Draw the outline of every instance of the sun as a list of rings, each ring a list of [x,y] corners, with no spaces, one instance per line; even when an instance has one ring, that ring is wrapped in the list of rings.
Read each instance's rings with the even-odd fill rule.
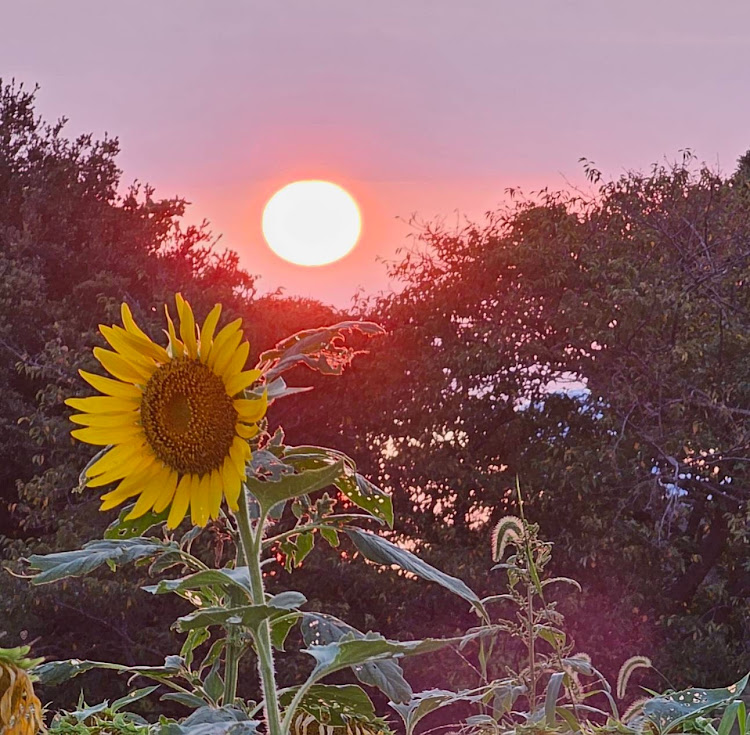
[[[288,184],[276,192],[266,204],[262,219],[262,230],[269,247],[280,257],[292,263],[307,266],[321,266],[337,261],[351,251],[358,241],[361,231],[361,217],[359,208],[353,197],[342,187],[331,182],[318,180],[303,180]]]

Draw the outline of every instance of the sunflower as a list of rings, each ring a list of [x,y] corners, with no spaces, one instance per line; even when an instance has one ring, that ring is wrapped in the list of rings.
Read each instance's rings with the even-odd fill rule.
[[[42,716],[43,708],[33,689],[32,679],[26,671],[42,659],[31,660],[24,656],[29,651],[27,647],[12,649],[0,649],[0,734],[5,735],[34,735],[44,728]]]
[[[166,349],[152,341],[137,325],[128,306],[123,302],[121,311],[123,327],[100,325],[100,331],[114,351],[94,347],[93,354],[112,378],[81,371],[82,378],[104,395],[69,399],[65,403],[82,413],[71,415],[71,421],[83,427],[72,431],[73,438],[109,449],[85,470],[87,486],[99,487],[118,482],[117,487],[103,495],[100,510],[107,511],[132,498],[138,497],[127,519],[135,519],[150,511],[161,513],[169,508],[167,527],[177,528],[190,508],[192,524],[201,526],[218,517],[223,497],[231,509],[236,511],[246,464],[252,455],[248,441],[258,433],[258,424],[267,410],[267,396],[244,398],[244,391],[260,378],[259,370],[244,370],[250,348],[241,331],[241,318],[231,322],[215,334],[222,307],[217,303],[199,329],[188,301],[176,294],[177,328],[165,306],[168,342]]]

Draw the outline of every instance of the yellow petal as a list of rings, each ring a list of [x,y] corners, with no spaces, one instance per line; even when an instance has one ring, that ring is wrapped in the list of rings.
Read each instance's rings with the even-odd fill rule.
[[[250,461],[252,455],[250,445],[238,436],[235,436],[232,444],[230,448],[230,458],[233,450],[235,453],[235,457],[238,469],[244,479],[246,476],[246,463]]]
[[[264,391],[263,396],[256,399],[234,399],[233,405],[238,414],[239,419],[243,422],[248,423],[258,422],[265,415],[267,408],[267,392]]]
[[[91,427],[87,427],[82,429],[71,431],[71,435],[80,441],[91,444],[101,446],[106,446],[112,444],[120,444],[130,441],[139,436],[144,436],[141,427],[106,428]]]
[[[96,413],[88,414],[75,414],[70,416],[69,420],[74,423],[85,426],[90,426],[102,428],[114,428],[139,425],[140,416],[140,412],[127,412],[129,413],[105,414]]]
[[[221,369],[216,364],[215,371],[222,375],[225,383],[234,376],[240,373],[244,368],[248,358],[250,346],[248,341],[241,344],[234,352],[225,368]]]
[[[130,383],[144,385],[148,380],[156,369],[155,363],[152,368],[133,363],[116,353],[95,346],[93,353],[95,357],[110,374],[119,379]]]
[[[221,312],[222,308],[221,304],[216,304],[209,313],[204,321],[203,325],[200,332],[200,353],[201,361],[205,363],[211,348],[215,331]]]
[[[154,360],[140,349],[137,343],[136,339],[123,330],[119,334],[114,328],[104,325],[99,325],[99,329],[102,335],[114,350],[127,360],[132,363],[142,366],[147,369],[151,369]]]
[[[222,478],[220,470],[215,470],[210,474],[209,487],[209,509],[210,517],[216,520],[219,516],[223,496],[222,487]]]
[[[237,471],[242,479],[246,479],[245,460],[245,455],[241,445],[247,446],[245,442],[237,436],[229,450],[229,455]]]
[[[131,521],[144,515],[151,510],[169,481],[169,476],[174,470],[162,465],[157,473],[146,484],[133,509],[125,517],[125,521]]]
[[[87,474],[87,487],[100,487],[111,483],[128,476],[136,474],[153,462],[154,456],[149,453],[142,453],[135,456],[130,460],[126,462],[121,462],[119,465],[115,466],[93,478],[89,479]]]
[[[228,395],[233,396],[244,390],[255,382],[261,375],[261,371],[257,370],[251,370],[234,375],[227,381],[225,385]]]
[[[259,432],[259,428],[256,424],[249,426],[239,423],[238,422],[235,426],[236,433],[241,437],[245,439],[251,439],[255,437]]]
[[[178,476],[176,472],[172,470],[163,485],[160,493],[154,504],[153,509],[155,513],[160,513],[165,510],[172,500],[176,490],[178,480]]]
[[[227,458],[224,463],[222,469],[222,478],[224,494],[227,500],[228,505],[232,511],[238,511],[238,500],[241,489],[242,479],[235,466],[231,458]]]
[[[144,484],[143,489],[133,509],[125,518],[125,520],[131,520],[139,518],[152,509],[162,490],[169,477],[171,471],[169,467],[160,466],[158,472]]]
[[[193,313],[189,303],[184,300],[180,293],[175,296],[180,323],[180,336],[190,358],[197,359],[197,349],[196,327]]]
[[[165,312],[168,328],[169,347],[168,350],[172,357],[178,358],[184,356],[184,345],[177,338],[175,328],[167,306],[165,303]]]
[[[115,414],[132,412],[140,407],[140,400],[136,399],[111,397],[107,396],[91,396],[93,397],[75,398],[70,398],[65,400],[65,404],[79,411],[102,414],[100,413]]]
[[[90,478],[108,471],[121,465],[125,467],[134,466],[133,461],[137,464],[141,454],[148,453],[145,442],[136,440],[132,442],[123,444],[116,446],[109,450],[86,470],[87,477]]]
[[[210,474],[205,474],[201,477],[194,477],[191,487],[191,520],[194,525],[203,526],[207,524],[209,517],[209,492]]]
[[[100,497],[102,502],[100,507],[100,511],[106,511],[119,505],[126,500],[137,495],[141,492],[144,483],[148,482],[151,477],[158,472],[161,464],[154,459],[137,473],[128,476],[121,481],[117,488]]]
[[[93,387],[100,392],[109,396],[124,398],[132,398],[139,399],[142,394],[141,389],[134,385],[84,371],[79,369],[80,376]]]
[[[224,344],[239,330],[242,323],[242,318],[238,318],[222,328],[214,340],[210,351],[207,358],[207,363],[210,367],[214,365],[217,356],[220,352]]]
[[[158,363],[164,363],[168,361],[169,357],[167,352],[162,346],[157,344],[147,337],[144,338],[133,335],[117,325],[112,326],[110,336],[141,354],[156,361]],[[110,342],[115,349],[119,349],[115,345]],[[99,325],[101,329],[105,325]]]
[[[230,363],[237,350],[243,337],[242,330],[237,330],[222,346],[216,353],[211,355],[212,361],[212,370],[218,375],[223,375],[227,367]]]
[[[189,506],[190,500],[190,479],[193,475],[183,475],[178,482],[168,518],[167,523],[167,527],[171,529],[177,528],[183,520]]]
[[[121,306],[121,315],[124,327],[127,331],[135,336],[140,337],[145,339],[149,339],[145,332],[138,327],[133,318],[132,313],[128,305],[123,302]]]

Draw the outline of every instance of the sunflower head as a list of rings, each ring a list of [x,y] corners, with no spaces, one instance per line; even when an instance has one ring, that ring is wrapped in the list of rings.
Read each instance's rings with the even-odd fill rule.
[[[216,333],[222,306],[216,304],[199,328],[188,301],[176,294],[177,325],[165,306],[167,347],[153,342],[136,324],[126,303],[121,306],[122,325],[100,325],[101,333],[112,349],[94,348],[93,353],[110,377],[80,371],[81,376],[102,395],[68,399],[65,403],[80,412],[70,418],[81,427],[71,432],[76,439],[108,448],[85,471],[87,486],[100,487],[117,482],[117,486],[102,496],[101,510],[106,511],[134,497],[137,502],[127,518],[135,519],[150,511],[160,513],[169,508],[167,527],[176,528],[189,510],[194,525],[205,525],[209,518],[217,518],[224,497],[232,511],[236,509],[247,462],[252,454],[248,443],[258,432],[258,424],[267,410],[267,395],[244,397],[244,391],[260,378],[260,371],[244,369],[250,351],[238,318]]]
[[[44,729],[43,718],[43,707],[34,692],[32,680],[27,670],[39,663],[41,659],[28,659],[29,646],[11,649],[0,649],[0,734],[5,735],[34,735]]]

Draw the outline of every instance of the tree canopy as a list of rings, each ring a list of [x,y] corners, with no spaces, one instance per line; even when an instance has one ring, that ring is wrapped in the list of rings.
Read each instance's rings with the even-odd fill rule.
[[[724,684],[750,668],[748,511],[750,458],[750,191],[745,156],[731,177],[685,161],[606,181],[590,166],[590,192],[540,192],[455,231],[437,223],[426,225],[390,269],[401,291],[359,303],[351,315],[378,322],[387,329],[340,379],[298,371],[297,381],[317,389],[290,399],[268,418],[297,442],[339,446],[355,458],[368,476],[393,493],[399,541],[420,546],[429,559],[481,590],[489,588],[487,537],[494,521],[516,510],[517,480],[530,516],[555,545],[555,566],[586,583],[586,595],[565,601],[580,646],[614,670],[633,653],[648,653],[675,684]],[[49,125],[34,112],[35,92],[0,84],[0,537],[0,554],[11,563],[30,552],[74,548],[107,523],[94,492],[72,493],[89,453],[72,442],[62,400],[83,389],[75,371],[92,368],[89,346],[98,343],[97,324],[112,322],[123,298],[155,336],[164,303],[181,289],[202,318],[216,301],[245,318],[255,352],[270,348],[282,335],[347,317],[315,301],[256,294],[255,279],[241,269],[236,253],[216,251],[209,228],[183,226],[184,200],[161,200],[149,186],[122,184],[117,139],[66,138],[64,121]],[[162,601],[139,604],[145,573],[135,569],[127,584],[104,573],[48,592],[5,574],[0,589],[0,632],[4,646],[35,638],[38,655],[157,661],[167,647],[155,619]],[[320,597],[337,600],[338,614],[360,628],[377,627],[395,638],[451,630],[467,612],[436,590],[420,591],[420,617],[405,611],[412,583],[348,564],[354,549],[343,547],[340,554],[314,549],[302,570],[311,604]],[[218,523],[204,531],[201,544],[220,555],[227,537]],[[273,570],[280,590],[284,571]]]

